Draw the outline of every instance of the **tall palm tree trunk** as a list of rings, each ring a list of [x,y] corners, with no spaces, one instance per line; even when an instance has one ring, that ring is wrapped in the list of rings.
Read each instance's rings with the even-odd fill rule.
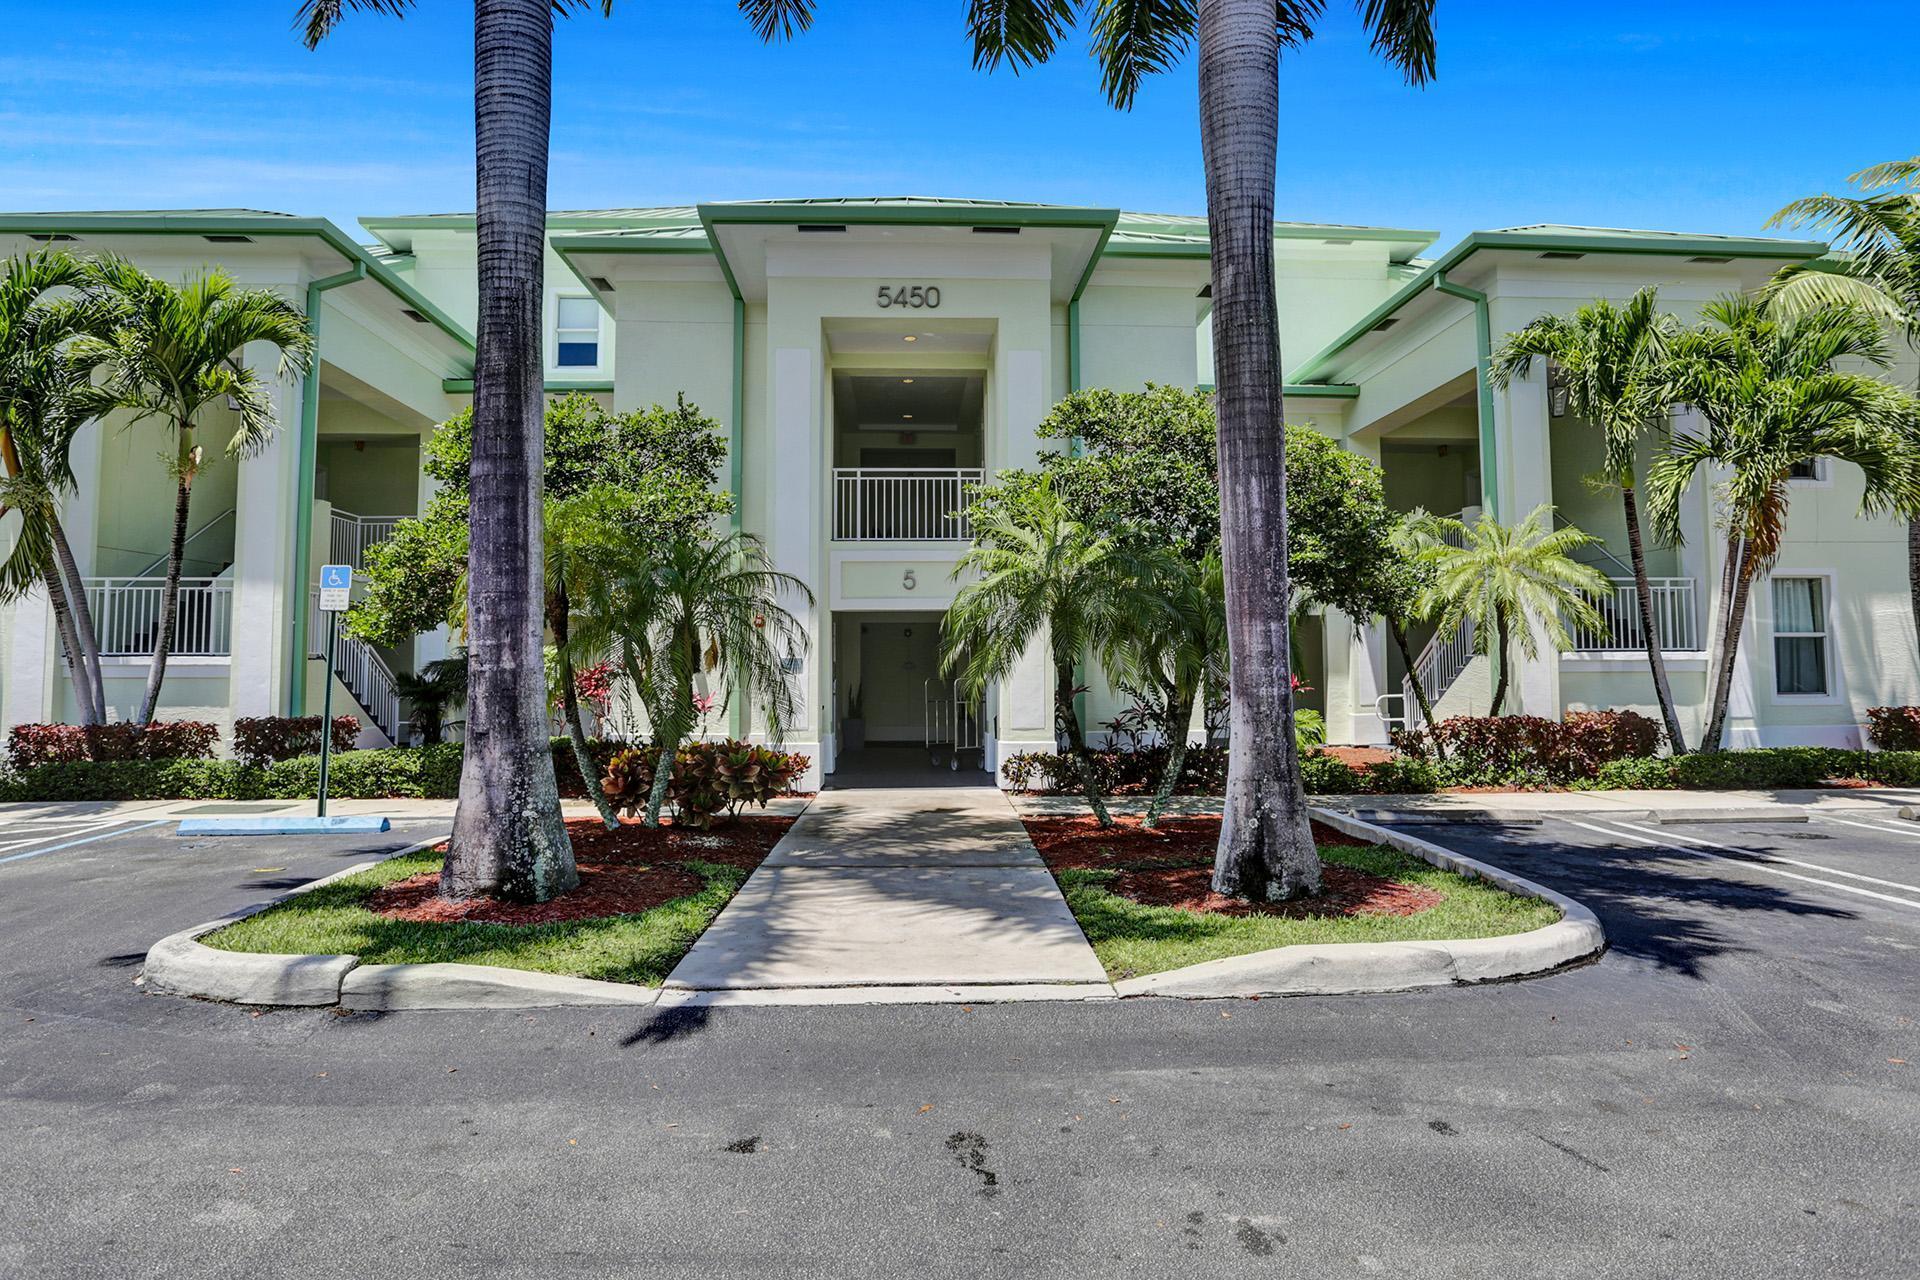
[[[563,713],[572,752],[586,791],[607,830],[617,830],[620,826],[619,817],[610,800],[600,786],[598,772],[583,725],[572,659],[569,649],[569,604],[565,586],[562,582],[555,585],[549,622],[554,638],[562,688]]]
[[[1720,588],[1715,609],[1715,622],[1712,636],[1707,687],[1707,715],[1711,719],[1713,693],[1719,686],[1719,675],[1722,665],[1729,663],[1727,641],[1736,583],[1743,552],[1743,540],[1737,535],[1728,535],[1724,546]],[[1719,751],[1721,746],[1717,737],[1708,735],[1704,730],[1698,748],[1705,753]]]
[[[1188,696],[1183,700],[1170,692],[1166,700],[1170,709],[1168,720],[1168,755],[1163,767],[1162,774],[1141,825],[1146,829],[1154,829],[1178,786],[1188,748],[1187,731],[1194,710],[1194,698]]]
[[[1702,741],[1703,748],[1717,750],[1721,747],[1729,711],[1730,692],[1755,566],[1750,542],[1742,538],[1738,545],[1725,629],[1719,641],[1721,656],[1716,666],[1708,721]]]
[[[1412,651],[1407,633],[1403,624],[1398,618],[1389,616],[1386,621],[1388,629],[1401,655],[1407,669],[1407,679],[1421,712],[1424,724],[1431,726],[1436,723],[1435,713],[1428,693],[1419,677],[1417,656]],[[1446,761],[1445,745],[1438,737],[1433,736],[1433,746],[1439,760]]]
[[[135,725],[143,727],[153,722],[176,627],[179,592],[188,530],[193,471],[187,459],[191,448],[191,431],[182,429],[181,440],[188,442],[181,455],[182,461],[177,483],[175,517],[150,666]]]
[[[1681,755],[1687,752],[1683,733],[1679,724],[1664,660],[1662,644],[1657,630],[1650,583],[1646,570],[1643,541],[1635,491],[1633,485],[1623,485],[1622,495],[1630,557],[1642,633],[1657,700],[1673,755]]]
[[[49,565],[41,574],[48,594],[82,724],[94,726],[103,722],[101,706],[94,700],[91,684],[87,678],[83,655],[67,591],[56,568]],[[55,716],[60,715],[56,699]]]
[[[1494,658],[1497,662],[1497,675],[1489,715],[1496,717],[1501,715],[1509,687],[1512,668],[1511,651],[1511,624],[1503,616],[1496,625]]]
[[[578,876],[561,814],[546,725],[542,637],[543,259],[551,94],[552,17],[548,0],[477,0],[475,7],[475,80],[479,307],[474,398],[469,568],[470,683],[468,734],[455,819],[441,881],[443,894],[455,898],[492,894],[515,900],[545,901],[578,885]]]
[[[1055,711],[1058,727],[1067,740],[1069,750],[1076,763],[1085,796],[1099,827],[1106,827],[1114,824],[1102,796],[1096,772],[1081,727],[1075,701],[1074,662],[1056,662]]]
[[[87,597],[84,580],[58,514],[50,514],[52,539],[57,570],[65,584],[72,618],[89,692],[99,722],[105,722],[107,711],[100,648],[90,602]]]
[[[1278,118],[1278,41],[1272,0],[1201,0],[1199,7],[1199,93],[1211,246],[1221,516],[1230,666],[1230,750],[1227,792],[1213,880],[1216,891],[1232,896],[1278,901],[1320,891],[1320,864],[1311,832],[1293,730],[1284,442],[1273,252],[1273,216]]]

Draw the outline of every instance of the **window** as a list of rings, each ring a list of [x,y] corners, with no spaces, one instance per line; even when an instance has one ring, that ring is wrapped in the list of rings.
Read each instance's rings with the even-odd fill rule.
[[[591,297],[561,296],[556,299],[555,331],[556,343],[555,365],[565,367],[591,367],[599,364],[599,329],[600,307]]]
[[[1816,458],[1792,464],[1789,469],[1789,478],[1797,480],[1820,481],[1825,479],[1824,459]]]
[[[1805,577],[1774,577],[1772,581],[1776,690],[1781,695],[1823,695],[1828,692],[1827,633],[1824,579]]]

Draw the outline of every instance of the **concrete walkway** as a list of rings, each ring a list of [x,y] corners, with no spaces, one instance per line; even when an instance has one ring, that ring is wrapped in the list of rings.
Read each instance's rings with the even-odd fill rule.
[[[675,992],[777,993],[836,988],[928,1000],[937,989],[949,999],[1111,997],[1104,972],[1004,795],[990,788],[828,790],[805,812],[666,981],[665,1004]]]

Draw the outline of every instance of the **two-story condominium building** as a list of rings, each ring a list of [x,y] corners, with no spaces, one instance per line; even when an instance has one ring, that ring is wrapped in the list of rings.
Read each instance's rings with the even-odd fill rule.
[[[1048,679],[1038,650],[976,708],[960,703],[938,672],[938,626],[969,531],[954,513],[973,481],[1036,459],[1036,423],[1075,388],[1212,383],[1206,220],[1038,204],[904,198],[770,201],[552,214],[549,222],[546,308],[548,389],[586,391],[617,411],[686,396],[724,425],[741,521],[817,598],[803,616],[812,643],[790,659],[802,710],[785,736],[829,774],[842,765],[850,741],[978,744],[988,765],[1012,751],[1053,749]],[[367,245],[323,220],[233,210],[0,215],[0,244],[11,254],[44,245],[126,254],[152,273],[180,278],[215,263],[304,307],[317,326],[319,359],[309,378],[279,385],[280,433],[258,456],[213,462],[197,484],[187,592],[163,704],[166,716],[211,719],[317,710],[323,669],[311,599],[319,563],[352,562],[431,495],[420,465],[422,440],[470,399],[476,299],[474,225],[470,214],[366,218]],[[1515,519],[1543,501],[1606,542],[1592,557],[1618,583],[1628,578],[1619,500],[1587,484],[1601,457],[1597,432],[1568,414],[1545,369],[1496,393],[1485,377],[1490,342],[1537,315],[1653,283],[1683,319],[1715,295],[1758,287],[1781,265],[1825,254],[1819,242],[1542,226],[1480,232],[1429,259],[1429,232],[1280,222],[1274,230],[1288,413],[1381,464],[1394,506]],[[1786,549],[1757,587],[1734,684],[1733,739],[1741,743],[1859,743],[1867,706],[1920,700],[1903,524],[1858,516],[1859,473],[1824,461],[1793,481]],[[145,671],[173,500],[156,425],[109,420],[84,432],[73,458],[79,486],[65,513],[112,667],[109,694],[117,716],[130,715]],[[1335,742],[1377,743],[1407,710],[1403,665],[1373,622],[1316,612],[1299,628],[1302,674]],[[1663,643],[1688,732],[1705,720],[1706,640],[1721,568],[1708,483],[1690,492],[1684,543],[1650,548]],[[1545,716],[1583,707],[1652,708],[1636,615],[1623,584],[1606,629],[1518,671],[1520,707]],[[46,600],[33,595],[8,608],[0,633],[0,717],[9,724],[76,717]],[[369,742],[406,734],[391,675],[445,653],[444,632],[389,651],[341,639],[336,703],[361,713]],[[1422,636],[1419,664],[1442,713],[1487,709],[1488,663],[1457,635]],[[1095,674],[1087,712],[1096,724],[1123,705]],[[715,730],[758,728],[740,708]]]

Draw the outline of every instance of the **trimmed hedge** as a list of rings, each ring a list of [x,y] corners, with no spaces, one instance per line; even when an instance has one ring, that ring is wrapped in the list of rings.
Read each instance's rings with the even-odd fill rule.
[[[1444,782],[1455,785],[1532,785],[1557,784],[1592,778],[1610,761],[1653,756],[1663,737],[1657,722],[1631,711],[1575,711],[1560,721],[1525,715],[1491,717],[1455,716],[1417,730],[1393,733],[1393,744],[1402,754],[1434,764]]]
[[[1891,786],[1920,786],[1920,751],[1869,751],[1818,747],[1779,747],[1692,754],[1688,756],[1621,760],[1602,765],[1595,779],[1583,785],[1596,789],[1661,789],[1724,790],[1816,787],[1829,778],[1855,778]]]
[[[319,756],[311,755],[260,765],[231,760],[176,759],[56,762],[0,773],[0,801],[152,800],[167,799],[304,799],[317,793]],[[460,743],[443,743],[430,746],[338,751],[329,764],[329,795],[333,798],[456,798],[463,750]],[[577,799],[585,795],[567,738],[552,739],[556,772],[562,796]],[[592,741],[590,753],[604,763],[623,744]]]

